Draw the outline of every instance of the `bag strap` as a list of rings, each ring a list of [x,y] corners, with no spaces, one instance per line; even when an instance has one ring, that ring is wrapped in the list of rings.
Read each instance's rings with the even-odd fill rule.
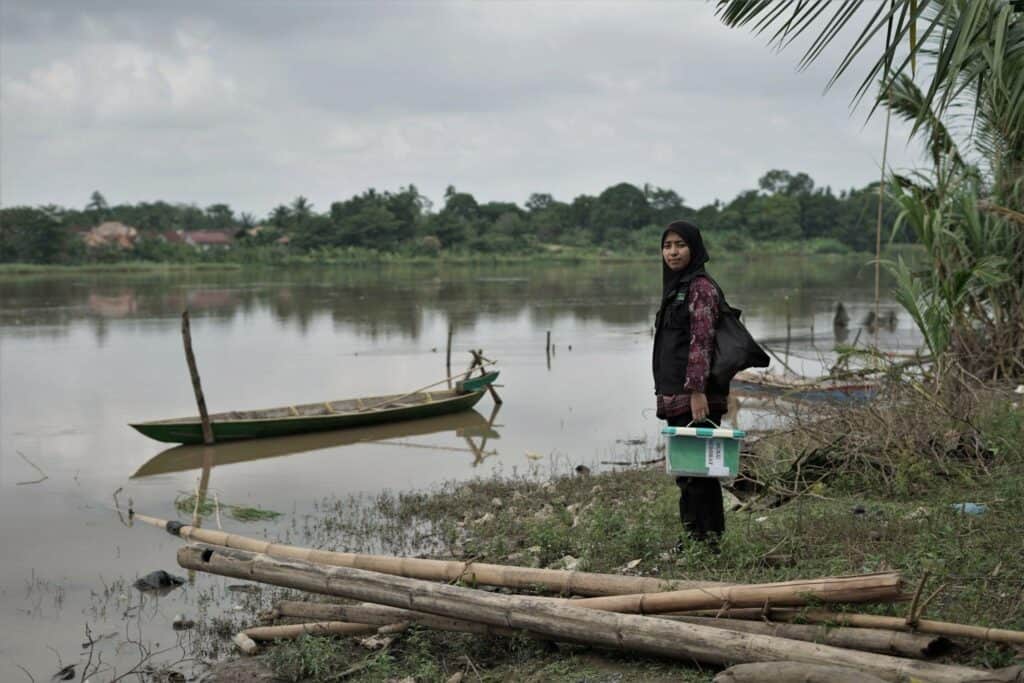
[[[724,292],[716,280],[709,275],[705,273],[701,274],[710,281],[716,289],[719,299],[719,314],[726,313],[732,313],[738,318],[742,315],[742,310],[733,307],[728,303],[725,297]]]

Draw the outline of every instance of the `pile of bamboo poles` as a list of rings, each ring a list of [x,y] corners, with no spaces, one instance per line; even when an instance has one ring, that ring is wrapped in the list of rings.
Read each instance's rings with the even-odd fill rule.
[[[136,515],[135,519],[163,527],[189,542],[178,551],[178,562],[183,568],[350,600],[349,604],[280,601],[264,620],[291,623],[250,628],[236,635],[235,642],[244,653],[255,652],[258,641],[294,638],[304,634],[357,635],[396,634],[414,624],[433,629],[502,636],[514,634],[730,667],[715,679],[723,681],[905,681],[916,680],[940,683],[959,681],[1024,681],[1021,667],[989,671],[925,661],[950,647],[949,637],[969,637],[1024,646],[1024,632],[982,628],[921,619],[915,596],[908,619],[825,610],[825,606],[909,601],[898,572],[745,585],[684,581],[664,581],[650,578],[460,562],[355,554],[298,548]],[[558,593],[558,597],[494,593],[476,589],[478,585]]]

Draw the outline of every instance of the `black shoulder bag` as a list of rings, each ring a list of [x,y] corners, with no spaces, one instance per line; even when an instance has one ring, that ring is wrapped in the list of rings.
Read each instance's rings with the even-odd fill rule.
[[[726,386],[738,372],[751,367],[768,368],[771,359],[753,338],[740,319],[742,311],[732,307],[726,302],[723,291],[713,279],[709,278],[716,288],[719,296],[719,315],[715,330],[714,349],[709,378],[721,386]]]

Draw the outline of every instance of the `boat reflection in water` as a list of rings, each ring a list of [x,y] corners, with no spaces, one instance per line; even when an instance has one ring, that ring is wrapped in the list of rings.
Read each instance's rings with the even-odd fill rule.
[[[373,444],[469,453],[474,457],[473,466],[477,465],[496,452],[486,450],[487,440],[499,438],[494,422],[499,411],[497,404],[487,419],[474,409],[437,417],[332,431],[308,433],[289,436],[227,442],[210,446],[196,445],[180,445],[163,451],[146,462],[132,475],[132,479],[198,469],[207,470],[214,467],[357,444]],[[465,442],[466,446],[447,446],[417,443],[409,440],[414,437],[446,433],[450,432]],[[208,472],[204,471],[204,479],[208,478]]]

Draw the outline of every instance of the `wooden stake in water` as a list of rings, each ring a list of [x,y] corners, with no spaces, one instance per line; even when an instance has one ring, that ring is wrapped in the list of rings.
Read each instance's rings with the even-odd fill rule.
[[[786,311],[786,335],[785,352],[786,362],[788,363],[790,352],[791,330],[791,318],[790,299],[788,295],[785,297]]]
[[[199,375],[192,347],[191,339],[189,314],[187,310],[182,313],[182,334],[186,359],[200,416],[204,444],[209,445],[214,444],[214,437],[211,426]]]
[[[446,356],[446,374],[449,378],[448,385],[450,389],[452,385],[451,379],[451,355],[453,335],[453,323],[449,320],[447,333]]]

